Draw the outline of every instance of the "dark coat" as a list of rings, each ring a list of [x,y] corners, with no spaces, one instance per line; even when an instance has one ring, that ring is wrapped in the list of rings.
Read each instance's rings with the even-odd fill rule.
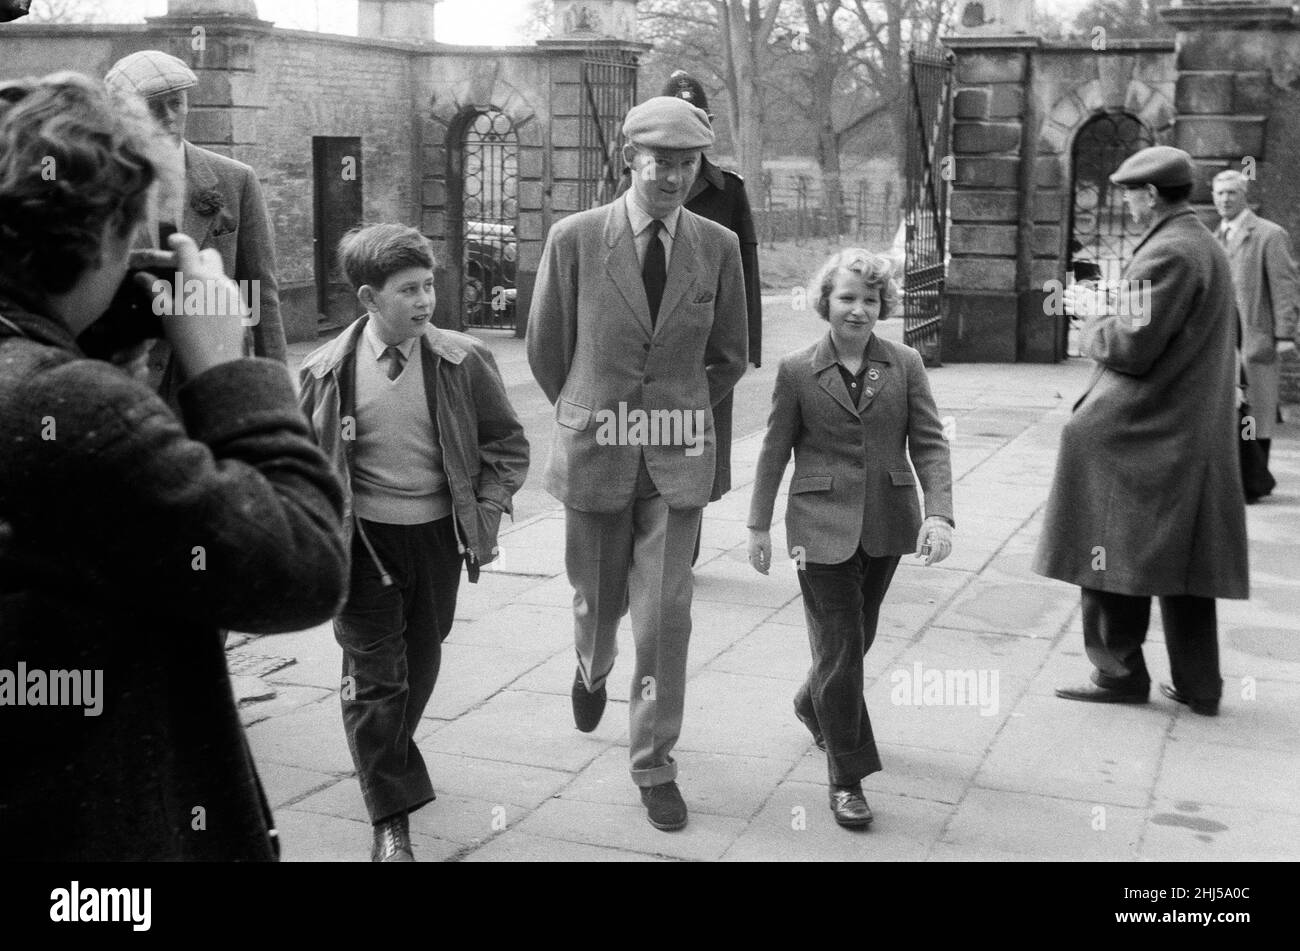
[[[1063,431],[1053,485],[1033,567],[1035,572],[1084,587],[1130,595],[1190,595],[1241,599],[1248,597],[1247,546],[1235,403],[1237,376],[1235,303],[1229,265],[1223,249],[1190,208],[1159,217],[1139,243],[1122,279],[1137,288],[1150,281],[1149,314],[1092,317],[1083,330],[1084,351],[1096,361],[1094,373]]]
[[[786,538],[793,556],[818,564],[838,564],[851,558],[860,544],[870,557],[914,553],[922,519],[917,497],[918,476],[924,496],[925,515],[953,520],[952,475],[949,449],[920,355],[914,349],[872,336],[868,349],[868,377],[855,405],[841,377],[829,332],[817,342],[780,360],[768,427],[757,466],[748,527],[762,531],[770,528],[775,498],[791,454],[795,460],[786,515]]]
[[[202,374],[180,389],[181,420],[150,389],[109,364],[85,358],[61,323],[0,299],[0,335],[0,519],[14,529],[0,560],[0,670],[102,670],[102,712],[87,717],[81,707],[0,707],[0,860],[272,860],[278,853],[267,807],[234,702],[219,631],[222,627],[273,632],[299,630],[330,618],[346,595],[348,560],[340,525],[341,491],[295,404],[292,383],[284,365],[261,359],[225,363]]]
[[[702,157],[700,171],[689,193],[685,208],[731,230],[739,240],[746,298],[749,362],[756,368],[761,366],[762,316],[761,287],[757,255],[758,239],[749,202],[741,176],[710,163],[706,157]],[[716,500],[731,489],[732,393],[713,409],[718,456],[710,501]],[[630,169],[625,169],[616,195],[622,195],[630,186]]]

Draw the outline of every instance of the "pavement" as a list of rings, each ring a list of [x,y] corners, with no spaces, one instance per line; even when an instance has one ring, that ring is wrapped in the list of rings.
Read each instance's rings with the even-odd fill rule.
[[[528,375],[520,340],[487,334],[534,447],[534,466],[514,523],[503,528],[501,563],[475,586],[464,582],[436,691],[416,735],[439,798],[411,817],[416,859],[477,861],[1296,860],[1300,854],[1300,426],[1288,424],[1272,445],[1276,495],[1249,509],[1252,600],[1218,602],[1225,695],[1219,718],[1202,718],[1153,692],[1146,706],[1100,706],[1057,700],[1053,688],[1086,680],[1077,590],[1029,571],[1063,422],[1089,371],[1083,360],[1056,365],[953,365],[929,371],[941,415],[951,418],[957,529],[952,557],[929,569],[905,558],[883,605],[880,633],[867,658],[866,696],[885,768],[863,784],[876,818],[868,832],[836,827],[827,806],[825,759],[792,713],[792,698],[810,660],[795,571],[778,565],[764,578],[745,563],[745,517],[778,355],[812,340],[825,325],[776,297],[765,301],[768,363],[746,375],[738,390],[733,492],[705,510],[702,552],[696,572],[686,715],[675,755],[691,817],[686,830],[665,834],[650,827],[627,772],[627,696],[632,636],[625,621],[604,720],[591,735],[574,730],[568,696],[574,668],[570,588],[563,574],[563,510],[539,488],[551,408]],[[300,633],[250,638],[231,653],[256,682],[240,707],[289,861],[367,861],[371,834],[342,728],[339,704],[340,653],[328,624]],[[1169,679],[1158,610],[1154,610],[1146,660],[1156,681]],[[780,551],[784,490],[772,534]],[[896,339],[902,328],[892,320],[879,331]]]

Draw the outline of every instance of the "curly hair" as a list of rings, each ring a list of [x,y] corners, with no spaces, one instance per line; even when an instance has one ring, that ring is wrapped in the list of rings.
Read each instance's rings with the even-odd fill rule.
[[[809,294],[815,311],[824,320],[828,319],[828,300],[839,271],[848,271],[861,277],[866,286],[879,288],[881,299],[880,319],[885,319],[897,313],[901,305],[901,291],[893,275],[893,265],[889,258],[862,248],[847,248],[834,254],[824,262],[809,285]]]
[[[159,131],[141,100],[112,98],[101,83],[74,72],[61,72],[0,83],[0,278],[43,295],[58,295],[71,290],[86,269],[97,264],[105,224],[112,221],[120,236],[128,234],[146,216],[150,186],[158,176]]]
[[[410,267],[436,268],[436,260],[427,238],[413,227],[390,223],[352,229],[344,235],[339,244],[338,253],[339,268],[355,291],[365,284],[380,290],[393,274]]]

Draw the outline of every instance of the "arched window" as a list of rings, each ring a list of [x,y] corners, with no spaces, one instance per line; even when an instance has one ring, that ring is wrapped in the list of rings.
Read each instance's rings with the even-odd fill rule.
[[[1076,136],[1071,154],[1072,190],[1068,268],[1073,268],[1077,261],[1096,264],[1096,278],[1105,281],[1118,280],[1144,229],[1134,224],[1124,211],[1123,187],[1110,184],[1109,178],[1124,160],[1141,149],[1155,144],[1152,135],[1138,119],[1127,113],[1100,113],[1085,123]]]
[[[518,139],[509,116],[493,108],[466,117],[460,142],[461,249],[463,326],[514,330],[516,318],[516,270],[518,255]]]

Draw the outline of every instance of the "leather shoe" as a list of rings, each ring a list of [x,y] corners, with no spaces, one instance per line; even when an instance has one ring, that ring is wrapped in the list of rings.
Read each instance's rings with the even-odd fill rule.
[[[1185,697],[1172,685],[1168,683],[1160,683],[1160,689],[1162,694],[1175,702],[1186,705],[1195,713],[1205,716],[1217,716],[1219,712],[1219,700],[1192,699]]]
[[[594,692],[588,691],[583,680],[580,667],[576,672],[571,694],[572,706],[575,725],[578,730],[585,733],[592,732],[598,725],[602,717],[606,705],[607,695],[604,684]]]
[[[676,783],[671,781],[663,784],[641,788],[640,793],[643,804],[646,808],[649,822],[657,829],[664,831],[675,831],[684,827],[687,823],[688,814],[685,802]]]
[[[801,714],[796,706],[795,715],[800,721],[809,731],[812,735],[815,744],[819,750],[825,752],[827,748],[824,737],[820,730],[807,718]]]
[[[1141,692],[1102,687],[1090,683],[1074,687],[1056,688],[1055,696],[1065,699],[1096,703],[1144,704],[1148,702],[1148,695],[1146,689]]]
[[[415,862],[409,836],[409,822],[407,813],[401,813],[374,825],[374,839],[371,858],[371,862]]]
[[[830,806],[836,822],[845,828],[862,828],[870,824],[874,818],[871,810],[865,799],[860,782],[850,785],[831,785],[829,791]]]

